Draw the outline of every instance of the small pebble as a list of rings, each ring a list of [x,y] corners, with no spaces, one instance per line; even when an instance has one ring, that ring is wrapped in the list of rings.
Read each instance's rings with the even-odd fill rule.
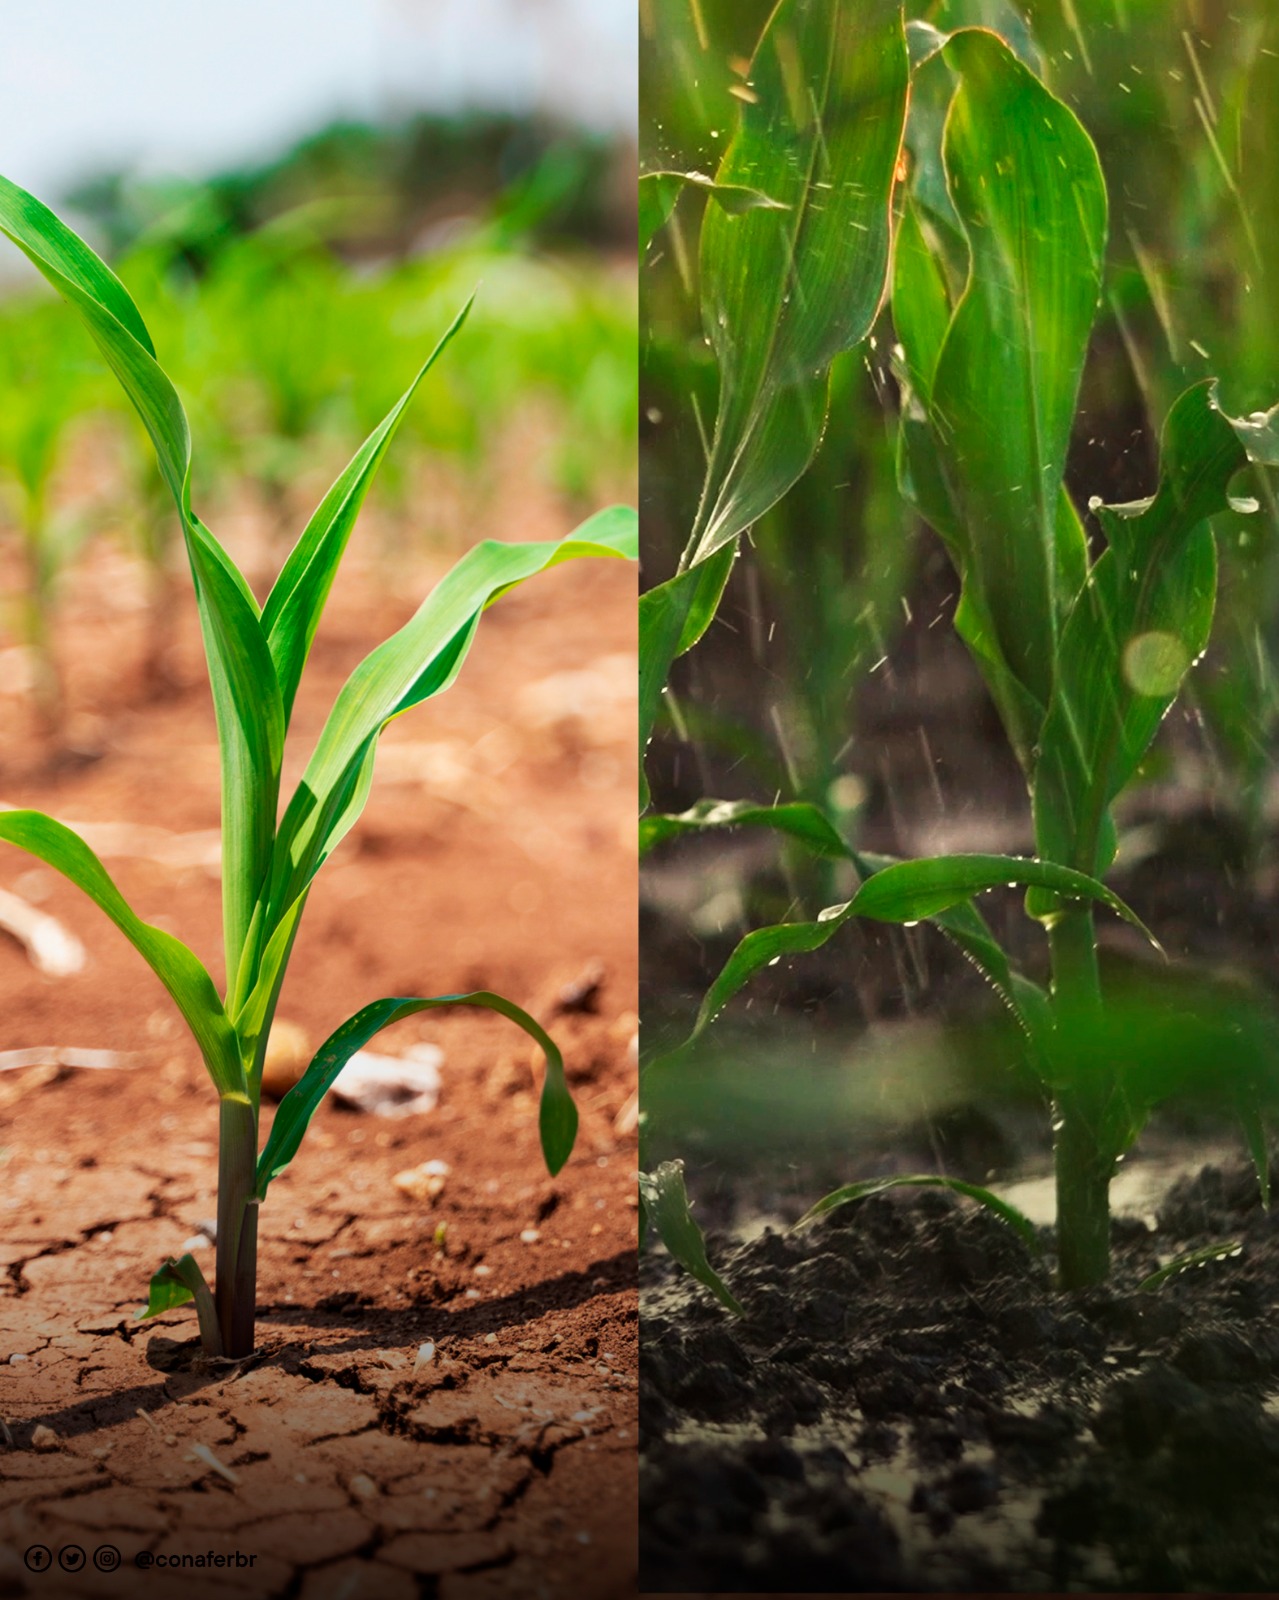
[[[30,1360],[30,1354],[19,1352],[14,1352],[9,1359],[9,1364],[14,1365],[24,1363]]]
[[[417,1354],[414,1365],[414,1372],[434,1360],[436,1355],[436,1347],[433,1341],[428,1340],[420,1345]]]
[[[32,1448],[38,1451],[45,1452],[56,1450],[59,1444],[58,1437],[54,1430],[43,1424],[39,1424],[33,1431],[31,1440]]]
[[[491,1276],[493,1268],[485,1264],[477,1264],[473,1270],[475,1276],[482,1277]]]
[[[349,1483],[350,1491],[360,1499],[369,1499],[375,1496],[377,1492],[376,1485],[367,1475],[361,1473],[352,1477]]]
[[[484,1336],[484,1344],[497,1344],[497,1334],[490,1332]]]
[[[537,1243],[540,1239],[540,1232],[535,1228],[527,1228],[521,1232],[519,1236],[521,1241],[527,1244]]]

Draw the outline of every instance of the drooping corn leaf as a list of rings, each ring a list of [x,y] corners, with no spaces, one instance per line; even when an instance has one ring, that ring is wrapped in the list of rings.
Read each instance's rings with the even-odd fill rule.
[[[736,1315],[744,1315],[744,1309],[708,1260],[701,1230],[692,1216],[684,1181],[682,1160],[663,1162],[651,1172],[639,1174],[639,1184],[646,1220],[655,1226],[670,1255],[698,1281],[704,1285],[726,1309]]]
[[[1186,672],[1208,645],[1215,600],[1217,555],[1208,519],[1227,508],[1229,481],[1248,461],[1251,447],[1264,456],[1267,434],[1265,419],[1240,423],[1223,415],[1216,403],[1210,381],[1186,389],[1170,409],[1162,434],[1160,482],[1154,498],[1136,505],[1098,508],[1110,547],[1099,557],[1072,610],[1062,636],[1055,687],[1042,737],[1033,790],[1037,848],[1042,856],[1075,863],[1093,874],[1104,872],[1113,858],[1116,837],[1108,806],[1131,779],[1177,695]],[[1052,899],[1041,894],[1031,898],[1033,914],[1052,913]]]
[[[846,911],[875,920],[906,923],[932,917],[978,894],[1002,887],[1046,887],[1064,899],[1097,900],[1142,932],[1156,949],[1159,944],[1137,915],[1108,887],[1089,875],[1044,860],[985,854],[961,854],[895,863],[869,877],[846,907],[830,907],[822,914],[825,919],[842,916]]]
[[[825,909],[816,921],[779,924],[755,930],[740,941],[703,999],[692,1033],[672,1056],[678,1056],[700,1036],[728,1002],[754,974],[781,958],[822,948],[853,917],[910,925],[923,920],[933,920],[978,963],[1031,1032],[1044,1020],[1036,986],[1016,977],[983,921],[974,923],[968,913],[974,895],[1002,887],[1043,887],[1060,897],[1100,901],[1139,929],[1158,948],[1157,942],[1139,918],[1108,887],[1089,876],[1039,860],[987,855],[960,855],[894,863],[868,876],[851,901]]]
[[[872,324],[884,294],[891,224],[891,201],[904,131],[909,65],[899,0],[780,0],[755,51],[748,78],[751,97],[714,181],[760,190],[786,209],[750,209],[736,215],[710,205],[702,226],[700,261],[703,321],[720,369],[720,395],[710,461],[691,546],[693,562],[705,560],[755,522],[802,475],[817,448],[826,416],[825,374],[835,356],[862,341]]]
[[[261,623],[268,641],[280,687],[286,724],[290,715],[301,675],[335,576],[363,502],[407,408],[422,381],[465,322],[474,299],[470,299],[454,318],[401,398],[356,453],[325,496],[289,556],[264,606]]]
[[[641,175],[639,182],[639,250],[642,258],[656,233],[668,222],[681,193],[687,187],[698,189],[734,216],[751,209],[786,209],[783,205],[760,190],[742,185],[723,185],[698,172],[655,171]]]
[[[866,1180],[845,1185],[833,1191],[814,1204],[799,1220],[795,1227],[801,1227],[843,1205],[901,1187],[942,1188],[973,1200],[991,1212],[1015,1230],[1037,1255],[1040,1249],[1036,1227],[1024,1213],[986,1188],[966,1181],[941,1175],[926,1174]]]
[[[639,600],[639,766],[640,812],[648,809],[649,793],[644,770],[644,759],[673,661],[699,641],[713,619],[735,558],[736,546],[729,543],[707,560],[646,591]]]
[[[456,677],[483,610],[515,585],[566,560],[582,556],[637,558],[637,518],[631,508],[615,507],[596,514],[563,541],[511,544],[485,540],[471,549],[435,587],[413,618],[359,664],[339,693],[279,829],[263,930],[268,939],[343,833],[353,824],[366,793],[371,746],[388,722],[428,697],[446,689]]]
[[[191,446],[186,416],[173,386],[154,358],[143,320],[121,283],[90,249],[35,199],[5,179],[0,179],[0,229],[19,246],[55,289],[78,312],[144,424],[154,444],[160,469],[180,514],[195,585],[222,750],[224,920],[229,971],[235,969],[257,894],[269,868],[285,723],[278,683],[251,591],[233,562],[191,509],[189,493]]]
[[[212,1080],[221,1095],[245,1095],[246,1084],[238,1044],[211,978],[199,960],[178,938],[140,920],[128,905],[96,855],[73,831],[38,811],[16,810],[0,812],[0,838],[28,852],[69,879],[99,906],[143,956],[179,1008],[199,1047]]]
[[[854,853],[819,807],[808,802],[791,802],[768,806],[745,801],[725,801],[704,798],[684,813],[649,815],[640,820],[640,850],[641,856],[658,844],[674,837],[716,829],[743,826],[763,828],[795,839],[820,858],[855,860]]]
[[[169,1257],[150,1279],[148,1303],[135,1314],[135,1320],[145,1320],[195,1300],[203,1349],[206,1354],[218,1354],[223,1347],[213,1298],[199,1265],[192,1254],[188,1253],[179,1258]]]
[[[374,1002],[357,1012],[325,1041],[297,1084],[282,1099],[257,1167],[257,1195],[263,1198],[271,1181],[287,1168],[297,1152],[313,1114],[349,1059],[381,1030],[410,1015],[447,1006],[466,1005],[492,1010],[510,1019],[532,1037],[545,1053],[546,1065],[539,1115],[539,1129],[544,1158],[551,1175],[559,1173],[571,1154],[577,1131],[577,1113],[566,1082],[562,1058],[553,1041],[529,1014],[510,1001],[486,990],[427,998],[391,997]]]
[[[1106,230],[1106,192],[1094,146],[1077,120],[992,32],[965,29],[951,36],[940,54],[960,78],[947,118],[943,154],[950,194],[968,242],[970,276],[933,362],[940,273],[921,258],[919,233],[908,233],[894,288],[904,299],[900,335],[917,393],[903,411],[903,482],[949,545],[964,584],[956,626],[982,666],[1019,756],[1030,771],[1038,728],[1049,703],[1058,630],[1086,574],[1086,548],[1081,525],[1061,485],[1085,349],[1098,303]]]

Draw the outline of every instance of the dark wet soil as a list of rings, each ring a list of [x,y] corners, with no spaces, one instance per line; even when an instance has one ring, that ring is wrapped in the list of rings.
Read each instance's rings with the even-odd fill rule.
[[[1154,1220],[1115,1219],[1113,1277],[1106,1287],[1070,1295],[1054,1290],[1048,1232],[1038,1255],[992,1215],[936,1191],[901,1191],[848,1206],[798,1232],[769,1229],[746,1243],[711,1237],[711,1249],[747,1310],[738,1322],[657,1253],[644,1262],[641,1509],[642,1588],[656,1592],[1268,1592],[1279,1588],[1279,1214],[1264,1211],[1251,1167],[1206,1168],[1174,1185]],[[1242,1249],[1141,1292],[1136,1285],[1172,1256],[1227,1240]]]

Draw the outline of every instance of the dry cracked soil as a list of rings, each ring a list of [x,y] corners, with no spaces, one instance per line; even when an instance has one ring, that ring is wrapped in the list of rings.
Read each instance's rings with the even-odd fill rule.
[[[635,581],[623,563],[569,563],[491,610],[458,685],[390,730],[367,814],[316,888],[279,1011],[315,1045],[357,1007],[378,996],[495,988],[543,1017],[562,1047],[582,1120],[576,1152],[558,1180],[546,1177],[536,1138],[537,1061],[526,1037],[489,1013],[433,1012],[383,1036],[373,1047],[397,1056],[423,1041],[444,1051],[437,1109],[396,1119],[323,1105],[294,1167],[275,1184],[262,1213],[256,1352],[238,1365],[210,1365],[199,1355],[188,1310],[137,1322],[148,1276],[168,1253],[197,1240],[216,1209],[216,1099],[160,988],[116,931],[65,883],[14,850],[0,858],[0,883],[74,930],[88,953],[83,972],[64,978],[38,973],[19,944],[0,937],[0,1049],[33,1051],[25,1067],[0,1072],[0,1596],[39,1600],[118,1595],[361,1597],[618,1596],[635,1591],[637,1303],[634,1211],[636,964],[633,786]],[[59,638],[72,704],[70,755],[53,762],[29,733],[19,699],[0,693],[5,732],[0,798],[83,824],[138,912],[183,937],[209,962],[218,937],[216,744],[193,616],[182,602],[163,696],[144,696],[145,618],[138,571],[105,545],[93,548],[66,591]],[[303,754],[345,673],[411,611],[444,560],[432,556],[386,569],[366,561],[334,595],[294,720]],[[65,1049],[117,1051],[117,1065],[96,1071],[59,1062]],[[410,1193],[394,1179],[429,1160],[440,1165]],[[519,521],[530,537],[566,532],[547,515]]]

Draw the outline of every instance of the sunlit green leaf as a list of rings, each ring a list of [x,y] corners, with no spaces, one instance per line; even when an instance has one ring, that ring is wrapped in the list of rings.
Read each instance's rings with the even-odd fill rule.
[[[468,301],[437,343],[406,392],[362,446],[328,492],[287,559],[268,599],[261,619],[275,665],[286,719],[290,715],[305,662],[329,593],[359,511],[405,411],[421,383],[466,320],[472,301]]]
[[[238,1043],[209,974],[193,953],[174,936],[140,920],[128,905],[98,858],[74,832],[44,814],[28,810],[0,811],[0,838],[28,852],[65,876],[96,903],[142,955],[176,1003],[201,1050],[210,1075],[222,1095],[246,1093]]]
[[[514,1021],[540,1045],[546,1064],[538,1124],[544,1157],[552,1176],[560,1171],[571,1154],[577,1131],[577,1113],[565,1080],[562,1056],[552,1040],[529,1014],[507,999],[483,990],[466,993],[423,998],[392,997],[373,1002],[356,1013],[325,1041],[297,1084],[282,1099],[257,1166],[257,1194],[263,1198],[271,1181],[286,1169],[296,1154],[312,1116],[350,1058],[381,1030],[411,1015],[448,1006],[464,1005],[492,1010]]]
[[[222,1345],[213,1299],[200,1267],[193,1255],[187,1253],[179,1258],[169,1258],[151,1277],[147,1304],[135,1314],[135,1320],[146,1320],[195,1300],[200,1325],[202,1346],[206,1354],[220,1354]]]

